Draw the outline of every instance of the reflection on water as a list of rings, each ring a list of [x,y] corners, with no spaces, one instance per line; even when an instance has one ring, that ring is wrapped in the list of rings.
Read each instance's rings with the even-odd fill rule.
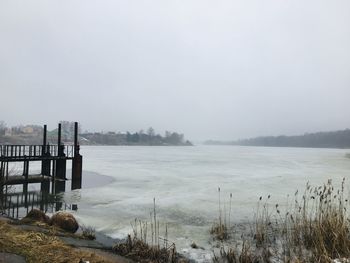
[[[45,182],[40,184],[40,188],[36,187],[33,187],[33,190],[28,191],[28,186],[23,184],[23,187],[11,187],[3,186],[1,190],[0,199],[0,210],[2,214],[15,219],[20,219],[26,216],[31,210],[36,209],[43,211],[46,213],[53,213],[62,210],[77,210],[77,204],[68,204],[64,202],[61,193],[53,194],[54,190],[50,192],[50,189],[54,189],[54,186],[50,187],[50,183]]]
[[[38,209],[47,213],[53,213],[62,210],[72,210],[76,211],[78,207],[75,201],[73,204],[64,201],[63,197],[65,190],[71,188],[71,180],[66,181],[46,182],[32,184],[15,185],[9,186],[0,184],[0,214],[2,214],[15,219],[19,219],[24,217],[33,209]],[[97,173],[93,172],[84,171],[84,179],[82,183],[84,188],[91,188],[109,184],[114,181],[111,177],[101,175]],[[74,196],[76,200],[80,200],[80,191],[69,192]],[[39,172],[41,167],[33,165],[35,171]],[[67,173],[72,173],[69,169]]]

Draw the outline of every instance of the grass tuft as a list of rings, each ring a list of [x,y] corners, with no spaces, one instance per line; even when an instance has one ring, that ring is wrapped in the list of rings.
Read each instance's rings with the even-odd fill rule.
[[[95,232],[96,232],[94,228],[89,226],[80,226],[80,227],[82,231],[82,237],[85,239],[91,240],[95,240],[96,239],[96,235]]]
[[[218,189],[218,198],[219,212],[219,216],[217,221],[213,223],[211,230],[210,228],[210,233],[214,238],[215,239],[222,241],[228,240],[230,238],[231,224],[231,217],[232,197],[232,193],[230,193],[229,206],[228,216],[228,220],[227,222],[227,217],[226,204],[224,204],[224,208],[222,211],[221,198],[221,190],[219,186]]]
[[[153,203],[153,212],[150,213],[150,222],[146,222],[136,219],[131,225],[133,231],[133,235],[128,234],[126,241],[115,245],[113,249],[116,253],[129,258],[137,262],[146,263],[146,262],[175,263],[183,262],[184,263],[189,262],[177,253],[175,244],[168,240],[168,225],[165,223],[165,235],[160,237],[160,226],[156,211],[156,203],[154,198]]]

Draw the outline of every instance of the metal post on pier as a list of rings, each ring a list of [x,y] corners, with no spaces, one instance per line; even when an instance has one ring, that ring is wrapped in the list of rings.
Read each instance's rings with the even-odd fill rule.
[[[59,124],[58,127],[58,158],[56,161],[56,171],[55,176],[56,174],[55,183],[55,193],[62,192],[66,191],[65,190],[66,170],[66,156],[64,152],[64,146],[61,141],[61,124]]]
[[[71,188],[72,190],[77,189],[81,189],[82,183],[82,157],[80,154],[80,148],[78,140],[78,124],[79,123],[75,122],[74,131],[74,156],[72,162],[72,181]]]
[[[1,160],[0,165],[0,211],[2,211],[4,207],[4,197],[5,199],[4,192],[4,185],[3,168],[3,163]]]
[[[28,160],[24,160],[23,175],[25,178],[23,185],[23,192],[25,195],[25,207],[28,207],[27,198],[28,188],[28,184],[29,168],[29,162]]]
[[[59,148],[61,144],[61,123],[59,123],[58,126],[58,144],[57,142],[58,148]]]
[[[50,155],[50,151],[48,147],[47,146],[47,125],[44,125],[43,136],[42,154],[41,167],[41,174],[43,177],[48,176],[50,176],[51,162],[52,161],[48,158]],[[50,185],[49,181],[43,181],[41,184],[41,191],[44,192],[48,193],[50,190]]]

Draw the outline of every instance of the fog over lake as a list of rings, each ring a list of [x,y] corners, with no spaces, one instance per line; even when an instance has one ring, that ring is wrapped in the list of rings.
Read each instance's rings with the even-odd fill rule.
[[[169,130],[181,132],[190,140],[221,139],[230,140],[265,135],[296,134],[349,128],[350,66],[350,2],[345,0],[325,1],[314,0],[278,1],[273,0],[223,1],[192,0],[188,1],[123,1],[117,0],[95,1],[91,0],[79,1],[13,1],[0,2],[0,81],[1,97],[5,99],[0,104],[0,119],[11,125],[36,123],[41,125],[47,123],[52,130],[59,120],[78,120],[84,129],[95,131],[138,131],[152,126],[158,132]]]

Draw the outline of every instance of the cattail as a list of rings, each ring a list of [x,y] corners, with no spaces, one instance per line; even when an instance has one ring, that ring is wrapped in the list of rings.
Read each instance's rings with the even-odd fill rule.
[[[154,216],[154,220],[155,236],[155,244],[157,244],[157,242],[156,237],[158,240],[159,231],[157,236],[157,227],[156,212],[156,207],[155,198],[153,199],[154,203],[153,201],[154,206],[153,208],[154,212],[153,210]]]
[[[154,242],[153,244],[154,236],[153,224],[152,220],[153,222],[152,216],[152,212],[150,213],[151,223],[151,231],[152,245],[153,246]]]
[[[158,250],[159,248],[159,221],[156,223],[158,223],[157,226],[158,230],[158,234],[157,238],[158,242]]]
[[[146,221],[145,225],[144,238],[145,242],[147,242],[147,236],[148,228],[148,224]]]
[[[230,193],[230,200],[229,215],[229,227],[231,227],[231,216],[230,218],[231,213],[231,209],[232,197],[232,193]]]
[[[220,187],[218,187],[219,201],[219,223],[221,226],[222,222],[221,207],[221,198],[220,191]]]
[[[166,249],[168,249],[168,225],[166,222],[165,229],[166,227],[165,233],[165,237]]]
[[[143,232],[141,220],[139,220],[140,230],[140,235],[142,241],[143,236]]]

